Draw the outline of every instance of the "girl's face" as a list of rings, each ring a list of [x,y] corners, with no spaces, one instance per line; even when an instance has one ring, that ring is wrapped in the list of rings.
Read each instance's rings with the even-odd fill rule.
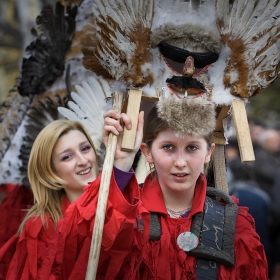
[[[95,153],[93,148],[86,137],[83,133],[77,130],[71,130],[66,134],[59,138],[53,150],[52,155],[52,162],[54,167],[54,171],[57,176],[66,181],[66,184],[63,186],[67,195],[68,199],[72,202],[76,200],[83,192],[82,188],[88,184],[96,179],[98,172],[97,162]]]
[[[142,151],[145,155],[148,162],[154,164],[160,185],[163,191],[173,191],[177,192],[194,190],[197,179],[203,170],[205,164],[209,162],[211,154],[214,148],[214,143],[208,151],[206,140],[204,138],[197,136],[186,135],[183,137],[176,137],[170,129],[160,132],[152,144],[150,149],[144,144],[142,144]]]

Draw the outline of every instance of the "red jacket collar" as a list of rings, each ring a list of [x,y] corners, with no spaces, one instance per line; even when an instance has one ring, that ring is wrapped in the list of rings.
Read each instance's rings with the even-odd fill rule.
[[[145,181],[143,186],[142,193],[142,201],[146,209],[151,212],[155,212],[160,213],[167,214],[166,208],[165,206],[161,189],[157,179],[150,176],[148,176]],[[207,184],[205,176],[201,173],[196,183],[194,198],[191,212],[189,216],[196,214],[200,212],[203,212],[204,202],[206,194],[206,190]]]

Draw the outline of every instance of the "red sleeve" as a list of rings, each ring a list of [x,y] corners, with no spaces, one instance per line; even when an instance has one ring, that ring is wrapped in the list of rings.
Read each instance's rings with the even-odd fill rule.
[[[7,279],[18,279],[22,280],[27,279],[31,280],[34,279],[43,279],[38,276],[40,275],[43,263],[48,257],[49,253],[48,247],[52,245],[52,242],[56,244],[55,233],[53,226],[52,220],[48,217],[47,220],[48,225],[45,229],[43,226],[40,218],[32,218],[26,222],[24,229],[22,233],[19,238],[14,255],[11,261],[7,275]]]
[[[1,189],[6,189],[6,196],[1,203],[0,208],[0,248],[15,234],[16,234],[21,223],[27,212],[27,211],[33,203],[33,196],[32,191],[28,188],[24,186],[20,185],[5,184],[1,185]]]
[[[112,175],[109,193],[100,255],[98,268],[97,279],[104,279],[105,275],[109,279],[135,279],[133,275],[137,270],[139,251],[140,232],[137,221],[137,218],[142,210],[139,199],[140,197],[140,191],[135,176],[131,179],[123,194],[119,189]],[[64,218],[62,222],[59,226],[60,230],[59,244],[56,261],[54,265],[55,269],[53,273],[60,276],[63,275],[63,279],[84,279],[86,272],[94,222],[101,176],[99,176],[76,202],[71,204],[67,210]]]
[[[227,279],[244,280],[242,279],[251,280],[264,280],[268,279],[268,269],[266,257],[263,246],[260,241],[259,237],[255,230],[254,220],[248,212],[248,208],[239,206],[238,214],[236,220],[236,229],[234,241],[235,253],[235,264],[233,268],[228,269],[223,266],[220,267],[220,277],[217,279],[229,280]]]
[[[15,234],[0,248],[0,279],[6,279],[6,275],[11,261],[16,249],[16,245],[18,240],[18,236],[19,235]]]

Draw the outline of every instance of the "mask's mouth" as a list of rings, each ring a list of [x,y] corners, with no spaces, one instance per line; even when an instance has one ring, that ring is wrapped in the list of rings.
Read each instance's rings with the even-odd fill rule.
[[[179,95],[185,94],[190,95],[200,95],[206,92],[206,91],[203,84],[195,79],[190,77],[180,76],[174,76],[171,78],[166,79],[166,83],[168,88],[179,98],[183,98]]]
[[[193,52],[173,46],[167,43],[162,42],[158,44],[158,48],[166,65],[177,75],[166,80],[167,86],[178,98],[182,98],[182,94],[193,95],[200,95],[205,94],[206,90],[204,86],[201,82],[195,79],[206,72],[208,67],[213,63],[217,61],[219,55],[213,52]]]

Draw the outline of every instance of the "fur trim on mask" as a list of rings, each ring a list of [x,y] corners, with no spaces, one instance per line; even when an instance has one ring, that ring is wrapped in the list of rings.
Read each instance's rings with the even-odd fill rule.
[[[185,49],[192,51],[192,49],[197,52],[211,51],[216,53],[220,53],[221,47],[220,39],[213,31],[209,30],[205,27],[197,26],[190,24],[178,25],[172,24],[168,24],[155,29],[152,33],[150,38],[151,42],[151,46],[154,48],[161,42],[165,42],[177,47]]]
[[[176,133],[177,136],[182,136],[186,134],[204,136],[211,134],[214,130],[216,125],[216,116],[215,107],[214,103],[203,98],[188,98],[178,99],[171,96],[164,100],[162,100],[157,103],[158,117],[166,121],[171,130]]]

